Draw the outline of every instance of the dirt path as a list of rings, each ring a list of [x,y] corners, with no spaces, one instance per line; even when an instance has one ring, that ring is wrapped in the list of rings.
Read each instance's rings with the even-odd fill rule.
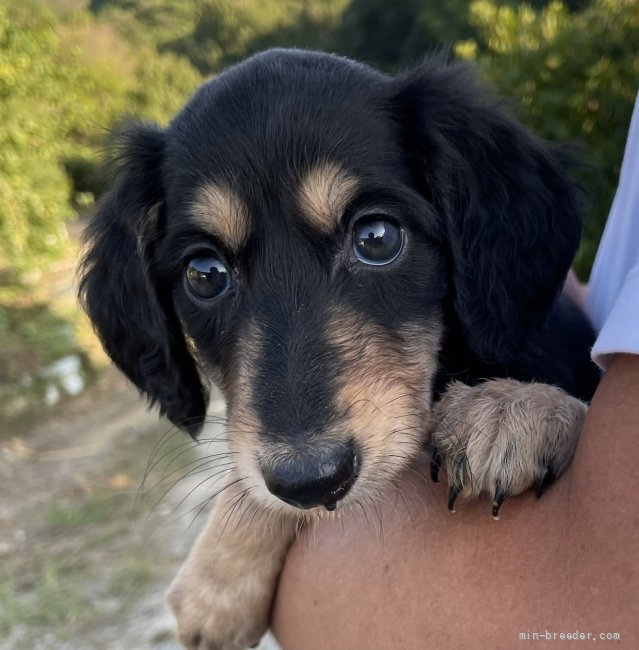
[[[114,371],[107,371],[98,382],[56,416],[21,437],[8,438],[0,444],[0,650],[86,650],[176,649],[173,619],[164,604],[164,591],[206,517],[206,508],[195,518],[197,511],[214,489],[215,462],[202,466],[199,457],[224,450],[226,444],[220,440],[195,446],[153,413],[149,413],[135,391]],[[161,459],[146,481],[144,496],[135,498],[150,456],[161,439],[154,458]],[[202,434],[206,440],[222,436],[220,425],[212,425]],[[223,403],[214,400],[212,412],[222,413]]]

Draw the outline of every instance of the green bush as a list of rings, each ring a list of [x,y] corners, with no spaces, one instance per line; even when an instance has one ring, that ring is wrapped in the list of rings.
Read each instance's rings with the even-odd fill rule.
[[[110,128],[127,114],[166,122],[201,80],[189,62],[170,54],[160,55],[150,46],[135,47],[125,41],[111,26],[92,19],[88,14],[78,13],[63,23],[47,8],[37,4],[12,3],[0,8],[0,190],[0,264],[22,270],[45,266],[64,249],[66,234],[64,223],[73,216],[75,192],[101,192],[104,186],[100,173],[100,151]]]
[[[8,11],[0,5],[0,197],[0,253],[7,265],[21,267],[44,263],[59,251],[65,238],[63,222],[72,215],[68,200],[69,182],[59,160],[64,145],[65,128],[63,76],[54,59],[59,44],[54,31],[55,20],[51,12],[41,9]]]

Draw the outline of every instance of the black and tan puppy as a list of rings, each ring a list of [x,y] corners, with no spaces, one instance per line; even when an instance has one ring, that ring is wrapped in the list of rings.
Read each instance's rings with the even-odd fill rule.
[[[464,65],[433,59],[406,74],[391,77],[336,55],[277,49],[256,56],[204,84],[166,129],[141,124],[122,135],[119,175],[90,226],[81,290],[85,305],[111,358],[175,424],[196,435],[205,420],[208,382],[219,385],[227,400],[228,436],[236,466],[207,526],[173,586],[170,599],[178,617],[182,639],[189,648],[241,648],[257,640],[267,627],[268,608],[285,552],[301,514],[344,513],[373,501],[430,446],[433,475],[443,463],[451,486],[450,508],[458,496],[491,495],[496,513],[504,498],[536,485],[539,490],[570,463],[586,408],[598,378],[588,354],[593,334],[580,312],[558,294],[578,245],[581,227],[578,199],[560,151],[533,137],[499,107]],[[252,514],[229,526],[217,526],[222,516],[239,497]]]

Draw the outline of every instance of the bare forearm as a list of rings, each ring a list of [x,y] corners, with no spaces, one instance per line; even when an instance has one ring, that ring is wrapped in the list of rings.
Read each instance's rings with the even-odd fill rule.
[[[531,493],[506,503],[499,523],[491,520],[489,502],[483,501],[462,505],[453,516],[445,510],[445,489],[421,479],[407,480],[401,487],[403,497],[393,493],[365,519],[325,524],[307,533],[293,548],[282,576],[273,616],[273,627],[284,648],[429,648],[513,648],[522,632],[620,632],[622,647],[636,647],[639,640],[639,497],[631,482],[639,460],[639,357],[620,356],[615,359],[592,404],[575,461],[566,475],[538,502]]]

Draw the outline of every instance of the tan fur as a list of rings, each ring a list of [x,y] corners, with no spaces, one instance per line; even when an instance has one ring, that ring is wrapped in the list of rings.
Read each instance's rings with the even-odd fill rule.
[[[259,428],[259,421],[253,406],[255,370],[254,360],[259,358],[262,345],[262,333],[258,324],[252,320],[240,337],[233,372],[228,384],[226,393],[228,418],[227,431],[230,446],[240,476],[248,478],[261,491],[263,483],[257,461],[261,454],[257,435]]]
[[[270,519],[267,511],[255,506],[254,502],[241,498],[248,484],[238,481],[238,474],[232,474],[227,487],[219,498],[204,530],[200,535],[169,589],[167,599],[178,620],[180,641],[189,649],[212,648],[219,650],[242,650],[256,643],[267,630],[270,605],[285,553],[295,532],[295,519],[280,516]]]
[[[343,170],[337,165],[330,163],[325,163],[313,167],[302,180],[298,189],[297,202],[303,217],[315,228],[323,234],[329,234],[334,231],[348,203],[352,198],[357,188],[357,180]]]
[[[394,478],[417,457],[430,425],[431,397],[432,382],[436,370],[441,334],[441,324],[435,319],[429,328],[407,324],[397,336],[341,307],[336,311],[329,327],[328,337],[331,345],[335,347],[346,368],[336,399],[337,411],[344,417],[337,425],[342,432],[352,435],[361,449],[364,460],[362,471],[352,491],[352,499],[364,498],[379,491],[385,480]]]
[[[200,187],[191,206],[191,214],[200,226],[210,231],[213,235],[221,240],[230,250],[237,251],[246,243],[249,235],[250,220],[247,206],[243,202],[237,194],[233,192],[230,188],[210,183]]]
[[[554,471],[558,476],[566,469],[572,459],[587,410],[586,405],[557,387],[539,383],[524,383],[509,379],[496,379],[471,387],[458,382],[451,383],[435,410],[436,425],[433,434],[433,443],[443,454],[449,482],[463,485],[462,497],[474,498],[484,491],[493,497],[498,483],[508,496],[519,494],[533,485],[545,474],[545,459],[552,459]]]

